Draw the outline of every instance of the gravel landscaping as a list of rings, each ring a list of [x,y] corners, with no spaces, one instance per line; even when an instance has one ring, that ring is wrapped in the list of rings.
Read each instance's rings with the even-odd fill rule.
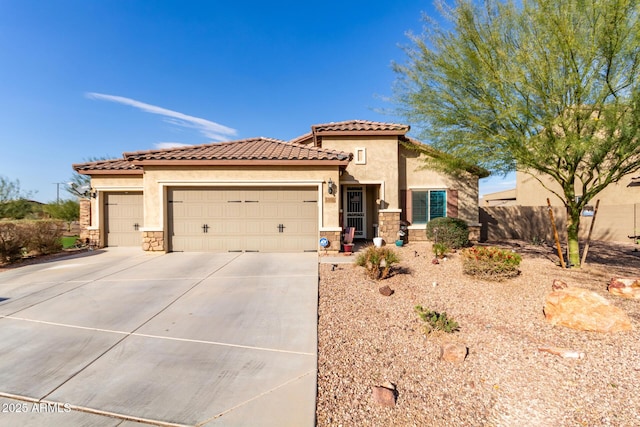
[[[479,280],[463,275],[460,256],[454,253],[437,265],[431,263],[433,256],[430,243],[414,243],[397,249],[402,261],[391,278],[378,282],[366,278],[363,269],[349,264],[320,264],[317,424],[324,426],[640,426],[640,301],[609,295],[607,283],[614,276],[640,276],[640,252],[633,252],[638,246],[592,243],[588,265],[578,270],[560,268],[551,245],[536,246],[521,242],[508,242],[500,245],[514,250],[523,256],[520,276],[501,282]],[[603,296],[628,314],[634,331],[611,333],[583,332],[548,324],[542,310],[554,279],[561,279],[569,285],[589,289]],[[453,334],[435,333],[426,336],[424,325],[414,310],[415,305],[447,314],[460,324],[460,331]],[[441,345],[449,340],[468,346],[468,354],[464,362],[456,363],[440,360]],[[373,401],[373,388],[387,383],[395,385],[397,400],[395,407],[385,407]],[[586,354],[582,359],[564,358],[538,349],[546,346],[570,349]],[[394,292],[390,297],[382,296],[378,289],[387,284]]]

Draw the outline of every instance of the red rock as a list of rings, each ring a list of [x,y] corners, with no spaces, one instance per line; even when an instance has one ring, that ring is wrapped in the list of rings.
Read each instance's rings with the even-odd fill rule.
[[[608,289],[610,293],[616,295],[628,298],[636,299],[640,299],[640,278],[612,278],[609,284]]]
[[[446,342],[441,345],[440,359],[450,362],[459,363],[464,361],[468,353],[468,348],[464,344],[452,342]]]
[[[388,285],[382,286],[384,287],[379,288],[379,292],[383,295],[385,296],[389,296],[393,294],[394,292]]]
[[[559,325],[582,331],[609,332],[627,331],[632,329],[630,319],[625,312],[614,306],[607,300],[594,292],[582,288],[569,287],[551,292],[547,297],[544,308],[545,318],[554,325]]]
[[[386,387],[378,386],[373,387],[373,398],[374,402],[383,406],[390,407],[395,407],[396,403],[396,394],[395,390]]]
[[[568,287],[568,285],[567,283],[563,281],[558,279],[554,279],[552,286],[552,289],[555,291],[560,289],[564,289]]]

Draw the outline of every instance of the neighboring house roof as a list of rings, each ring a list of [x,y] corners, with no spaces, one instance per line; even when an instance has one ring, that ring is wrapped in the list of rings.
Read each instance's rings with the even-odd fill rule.
[[[481,198],[483,206],[507,206],[516,204],[516,189],[514,188],[512,189],[490,193],[485,194]]]
[[[106,174],[140,175],[144,172],[141,167],[134,165],[130,162],[124,159],[113,159],[111,160],[104,160],[75,164],[72,165],[73,169],[82,174],[93,174],[91,175]]]
[[[141,151],[124,153],[123,155],[126,160],[136,165],[173,164],[191,165],[216,164],[248,164],[252,165],[265,164],[304,164],[321,162],[325,164],[347,165],[351,158],[351,154],[335,150],[331,150],[287,142],[275,139],[261,137],[235,141],[174,148],[158,150]]]

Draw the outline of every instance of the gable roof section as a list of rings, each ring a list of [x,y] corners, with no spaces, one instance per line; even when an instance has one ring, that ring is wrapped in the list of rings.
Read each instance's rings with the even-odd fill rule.
[[[333,135],[340,136],[374,136],[379,135],[404,136],[410,129],[410,125],[360,120],[348,120],[350,121],[333,122],[322,124],[312,125],[310,132],[295,138],[289,141],[290,143],[303,144],[311,144],[315,146],[322,146],[321,142],[322,136],[329,136]]]
[[[168,149],[131,152],[122,154],[125,159],[135,165],[225,165],[302,165],[306,164],[347,165],[351,158],[351,154],[334,150],[330,150],[282,141],[275,139],[261,137],[235,141],[174,148]]]
[[[373,134],[384,135],[403,135],[410,130],[410,126],[402,124],[389,123],[369,121],[359,120],[349,120],[351,121],[333,122],[324,124],[312,125],[312,133],[319,134],[364,134],[369,135]]]
[[[101,175],[99,174],[136,175],[143,175],[143,169],[124,159],[114,159],[112,160],[104,160],[82,163],[72,165],[73,169],[82,174]]]

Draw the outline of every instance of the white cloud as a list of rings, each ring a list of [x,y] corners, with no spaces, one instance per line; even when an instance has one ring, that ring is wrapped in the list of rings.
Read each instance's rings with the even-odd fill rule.
[[[160,149],[165,149],[183,147],[188,146],[191,144],[187,144],[178,142],[160,142],[154,144],[155,148]]]
[[[208,120],[188,115],[160,107],[148,104],[125,97],[90,92],[85,94],[88,99],[101,100],[118,103],[134,107],[149,113],[164,116],[166,122],[179,126],[198,130],[203,135],[216,141],[225,141],[237,134],[237,130]]]

